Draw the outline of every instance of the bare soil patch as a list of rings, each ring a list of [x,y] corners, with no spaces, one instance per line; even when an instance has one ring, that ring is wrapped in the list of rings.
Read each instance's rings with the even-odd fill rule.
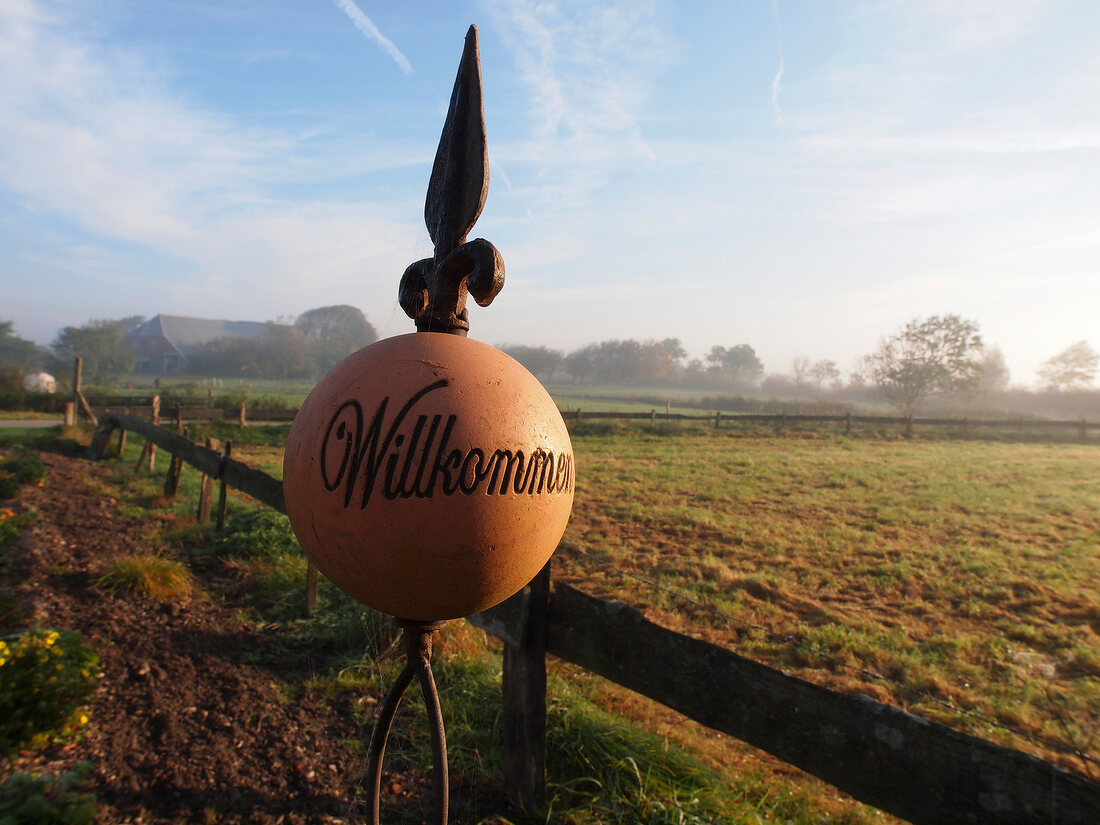
[[[35,508],[39,517],[14,544],[0,551],[0,587],[22,607],[17,626],[0,627],[0,635],[35,625],[78,631],[99,657],[103,676],[85,728],[77,738],[21,754],[12,764],[0,766],[0,778],[12,772],[61,773],[86,760],[95,766],[86,786],[98,799],[97,823],[324,823],[360,821],[366,806],[359,790],[367,757],[347,743],[366,740],[370,733],[352,721],[351,698],[334,699],[309,691],[304,683],[318,665],[317,653],[283,639],[275,649],[271,640],[244,619],[226,592],[215,585],[221,563],[214,559],[198,576],[208,585],[183,604],[161,604],[132,597],[116,597],[93,585],[109,558],[148,550],[145,522],[121,516],[117,502],[92,490],[114,470],[69,456],[43,453],[50,476],[45,488],[25,488],[14,508]],[[421,821],[430,816],[430,790],[424,777],[394,773],[385,775],[383,804],[391,821]],[[508,809],[500,793],[477,782],[476,799],[460,777],[453,777],[452,807],[487,822]]]

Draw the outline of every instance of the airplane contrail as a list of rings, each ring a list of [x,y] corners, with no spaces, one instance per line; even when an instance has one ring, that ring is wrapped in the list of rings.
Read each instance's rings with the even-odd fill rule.
[[[334,0],[335,4],[344,11],[354,24],[364,35],[378,43],[397,64],[406,75],[413,73],[410,63],[393,42],[384,36],[370,19],[358,6],[353,0]]]

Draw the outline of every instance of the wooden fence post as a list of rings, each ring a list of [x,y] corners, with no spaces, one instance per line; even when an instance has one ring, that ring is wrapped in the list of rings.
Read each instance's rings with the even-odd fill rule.
[[[227,482],[225,478],[224,469],[221,475],[217,516],[216,527],[217,532],[222,532],[225,526],[227,506]],[[232,441],[227,441],[225,445],[223,461],[223,468],[225,461],[231,460],[232,448]]]
[[[76,406],[74,402],[70,401],[65,403],[64,418],[64,426],[69,427],[75,426],[76,420]]]
[[[159,425],[161,399],[159,395],[154,395],[151,400],[151,422],[154,426]],[[147,449],[147,469],[150,474],[154,472],[156,447],[155,443],[148,441],[146,445]]]
[[[913,430],[913,422],[912,415],[907,415],[905,421],[905,436],[912,436]]]
[[[721,411],[716,411],[715,415],[714,424],[714,429],[720,429],[721,419]]]
[[[77,409],[79,405],[79,398],[81,394],[82,374],[82,358],[78,357],[74,359],[73,376],[73,383],[72,402]]]
[[[581,422],[582,413],[581,415],[581,410],[578,406],[578,408],[575,412],[575,423],[579,425]]]
[[[242,401],[239,407],[239,427],[244,428],[247,426],[246,421],[246,403]]]
[[[199,501],[196,515],[197,521],[201,524],[205,523],[209,521],[212,504],[213,492],[213,477],[204,473],[201,480]],[[205,444],[206,447],[212,450],[217,449],[217,443],[213,438],[207,438]]]
[[[845,432],[844,430],[846,436],[850,435],[852,430],[852,416],[850,411],[847,411],[845,415]]]
[[[305,605],[305,610],[307,617],[312,615],[316,608],[318,595],[319,573],[318,569],[311,559],[307,566],[307,581]]]
[[[126,430],[123,428],[119,428],[119,439],[117,449],[117,458],[122,459],[126,441]]]
[[[183,459],[173,453],[166,479],[163,494],[167,499],[172,499],[177,495],[183,463]],[[177,434],[183,436],[188,436],[188,430],[182,426],[182,421],[177,417]]]
[[[549,561],[530,583],[529,611],[521,647],[504,644],[502,680],[504,745],[503,769],[505,784],[514,803],[529,812],[541,809],[545,803],[546,697],[546,643],[549,615],[550,567]]]
[[[655,408],[651,410],[651,431],[654,431],[656,426],[656,412]]]

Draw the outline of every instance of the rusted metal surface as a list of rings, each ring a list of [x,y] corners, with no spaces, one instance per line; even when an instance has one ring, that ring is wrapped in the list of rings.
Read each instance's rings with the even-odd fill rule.
[[[472,25],[467,33],[464,48],[429,183],[425,206],[425,221],[434,246],[434,256],[415,262],[407,268],[400,281],[399,302],[406,314],[413,318],[418,330],[466,335],[469,329],[466,295],[472,295],[479,306],[488,306],[504,285],[504,261],[496,248],[485,239],[466,240],[482,210],[488,191],[489,173],[477,28]]]
[[[433,787],[435,822],[439,825],[447,825],[449,802],[449,774],[444,727],[438,694],[431,667],[433,635],[445,625],[445,621],[423,623],[398,619],[397,623],[403,630],[407,663],[381,705],[369,746],[367,781],[367,796],[370,806],[370,825],[379,825],[381,776],[386,746],[392,724],[402,697],[414,679],[419,679],[425,702],[425,708],[432,739],[433,761]]]

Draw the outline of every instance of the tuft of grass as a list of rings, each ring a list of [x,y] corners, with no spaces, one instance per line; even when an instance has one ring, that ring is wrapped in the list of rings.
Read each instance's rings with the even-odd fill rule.
[[[179,601],[190,597],[194,584],[193,577],[187,566],[178,561],[154,554],[132,554],[115,558],[107,566],[106,570],[97,580],[98,586],[115,594],[131,594],[160,601]]]

